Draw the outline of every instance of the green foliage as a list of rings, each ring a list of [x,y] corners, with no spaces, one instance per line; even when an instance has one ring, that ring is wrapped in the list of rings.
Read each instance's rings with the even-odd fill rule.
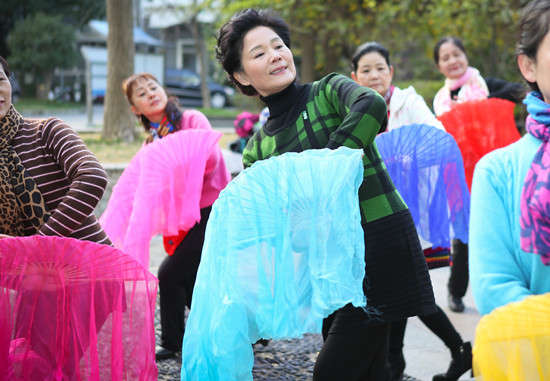
[[[36,13],[40,13],[60,16],[65,24],[72,25],[79,28],[95,18],[104,18],[106,4],[105,0],[81,0],[77,1],[71,0],[2,0],[2,10],[0,13],[0,55],[6,58],[10,55],[8,50],[6,38],[10,33],[16,23]]]
[[[410,81],[398,81],[393,83],[397,86],[402,89],[412,85],[415,89],[417,93],[423,97],[427,105],[432,109],[433,104],[433,100],[437,92],[443,85],[443,80],[414,80]]]
[[[405,4],[394,5],[392,9],[396,15],[392,21],[392,39],[401,41],[402,45],[414,44],[423,55],[431,60],[433,56],[433,48],[437,40],[446,35],[453,35],[462,39],[466,48],[470,64],[478,68],[484,76],[496,76],[512,81],[519,81],[514,56],[514,51],[517,32],[517,24],[521,8],[528,2],[524,0],[463,0],[459,2],[452,0],[440,0],[435,2],[426,0],[408,0]]]
[[[199,108],[195,108],[204,114],[207,118],[220,119],[233,119],[240,113],[234,108],[225,108],[221,109],[213,108],[205,108],[201,107]]]
[[[437,40],[446,35],[454,35],[462,39],[466,47],[470,64],[478,68],[484,76],[495,76],[512,81],[520,81],[516,66],[514,52],[520,10],[529,0],[437,0],[268,0],[221,0],[218,4],[224,22],[237,11],[246,8],[270,8],[278,12],[290,25],[293,35],[293,52],[298,58],[302,52],[297,37],[300,33],[313,36],[315,45],[315,67],[318,77],[329,71],[336,70],[347,74],[350,70],[350,59],[356,47],[363,42],[377,40],[388,47],[399,80],[426,79],[443,81],[433,61],[433,48]]]
[[[296,42],[296,35],[302,34],[314,37],[316,46],[315,59],[317,63],[315,68],[319,76],[331,71],[349,71],[347,59],[351,56],[353,50],[361,41],[358,37],[361,31],[373,29],[377,6],[382,1],[364,1],[334,0],[247,0],[235,1],[225,0],[222,11],[226,18],[239,10],[246,8],[268,8],[272,9],[282,16],[289,24],[292,30],[294,39]],[[295,54],[299,55],[301,51],[298,43],[292,46]]]
[[[50,74],[57,67],[68,67],[76,60],[75,41],[75,28],[63,23],[60,16],[52,16],[39,13],[27,18],[17,23],[15,27],[8,37],[8,44],[12,53],[9,59],[10,66],[17,71],[32,73],[40,76]]]
[[[56,112],[71,110],[71,111],[76,110],[84,114],[85,110],[81,103],[69,102],[53,100],[44,100],[33,98],[19,98],[14,104],[14,106],[18,111],[24,115],[28,113],[36,114],[50,115]]]

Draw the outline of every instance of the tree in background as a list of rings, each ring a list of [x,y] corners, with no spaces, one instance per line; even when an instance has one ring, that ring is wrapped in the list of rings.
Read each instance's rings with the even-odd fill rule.
[[[107,64],[107,86],[105,99],[104,118],[102,133],[102,138],[109,140],[118,139],[130,142],[136,138],[135,121],[121,88],[123,80],[134,73],[134,57],[135,51],[133,37],[133,13],[132,0],[106,0],[107,8],[107,21],[109,26],[107,42],[108,57]]]
[[[300,77],[303,82],[309,82],[331,71],[337,71],[348,74],[350,70],[349,62],[356,46],[363,42],[376,40],[388,46],[396,63],[397,80],[442,79],[432,60],[433,47],[439,38],[451,34],[463,39],[468,50],[468,56],[472,64],[480,69],[483,75],[497,76],[510,80],[519,80],[514,59],[516,25],[520,10],[529,0],[463,0],[459,2],[452,0],[238,0],[222,0],[219,9],[224,16],[224,21],[235,12],[244,8],[271,8],[281,15],[290,25],[293,36],[293,49],[300,67]]]
[[[63,23],[61,17],[37,13],[18,22],[8,37],[8,46],[12,53],[9,58],[10,66],[19,73],[32,76],[34,80],[36,97],[40,99],[46,99],[51,86],[54,70],[58,67],[62,68],[69,67],[75,62],[77,56],[76,52],[75,37],[76,31],[74,27]]]
[[[211,100],[210,91],[208,87],[208,66],[205,43],[201,26],[198,17],[200,10],[197,6],[197,0],[193,0],[193,10],[189,19],[193,37],[195,40],[196,53],[199,58],[200,65],[201,93],[202,101],[202,107],[211,108]]]
[[[38,13],[57,16],[61,17],[63,23],[71,25],[78,29],[94,18],[103,18],[105,14],[105,0],[81,0],[77,1],[71,0],[2,0],[2,10],[0,13],[0,55],[4,57],[9,57],[11,52],[7,44],[7,37],[18,22]]]
[[[228,17],[238,10],[245,8],[270,8],[277,12],[290,25],[293,37],[293,50],[296,55],[300,70],[300,77],[303,82],[310,82],[323,75],[335,71],[349,71],[347,60],[355,46],[361,42],[360,34],[367,34],[376,28],[376,22],[377,9],[383,1],[369,0],[360,1],[338,0],[223,0],[222,13]]]

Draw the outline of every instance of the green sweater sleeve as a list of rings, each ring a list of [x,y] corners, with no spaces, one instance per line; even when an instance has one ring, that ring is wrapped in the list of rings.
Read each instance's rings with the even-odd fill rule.
[[[258,131],[250,138],[243,152],[242,160],[244,169],[250,167],[254,162],[263,159],[260,157],[261,153],[259,150],[261,138],[257,135],[261,133]]]
[[[331,105],[336,113],[342,118],[341,124],[330,135],[327,147],[334,148],[345,146],[352,148],[364,148],[372,143],[380,129],[387,124],[387,109],[385,101],[376,91],[359,85],[352,80],[340,74],[332,73],[318,82],[319,86],[318,96],[326,97],[326,104]]]

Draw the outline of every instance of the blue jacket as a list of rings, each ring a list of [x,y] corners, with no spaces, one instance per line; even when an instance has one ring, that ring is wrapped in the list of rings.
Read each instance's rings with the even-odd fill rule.
[[[481,314],[487,314],[496,308],[515,301],[519,301],[530,295],[550,292],[550,266],[545,266],[538,255],[520,250],[520,200],[524,179],[536,152],[542,143],[528,133],[518,141],[506,147],[493,151],[482,158],[476,166],[472,183],[469,241],[469,256],[471,284],[476,305]]]

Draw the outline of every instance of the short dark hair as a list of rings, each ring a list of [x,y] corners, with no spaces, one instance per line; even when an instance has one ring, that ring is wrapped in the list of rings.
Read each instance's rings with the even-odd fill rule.
[[[0,65],[2,66],[3,70],[8,78],[10,77],[10,73],[8,64],[6,60],[1,56],[0,57]]]
[[[366,54],[373,52],[379,53],[385,60],[388,66],[391,66],[390,62],[389,53],[388,49],[379,43],[374,41],[370,41],[360,45],[355,51],[352,57],[353,70],[356,71],[358,67],[358,63],[361,58]]]
[[[519,35],[516,50],[517,55],[523,54],[535,61],[538,49],[549,30],[550,14],[550,1],[546,0],[534,0],[529,3],[523,8],[519,25]],[[529,86],[534,90],[540,92],[540,90],[536,82],[528,82]]]
[[[229,80],[233,82],[245,95],[258,95],[257,91],[251,86],[245,86],[241,84],[234,78],[233,74],[237,71],[242,70],[242,61],[241,61],[244,37],[248,31],[260,26],[264,26],[273,30],[282,40],[289,49],[291,44],[289,27],[282,18],[270,10],[264,9],[259,10],[253,9],[245,9],[232,16],[230,20],[221,27],[218,34],[216,50],[216,57],[228,75]]]
[[[441,46],[445,43],[450,42],[460,49],[466,56],[466,51],[461,39],[458,38],[453,36],[446,36],[438,40],[438,41],[434,47],[433,53],[433,57],[436,65],[440,64],[439,63],[439,53]]]

